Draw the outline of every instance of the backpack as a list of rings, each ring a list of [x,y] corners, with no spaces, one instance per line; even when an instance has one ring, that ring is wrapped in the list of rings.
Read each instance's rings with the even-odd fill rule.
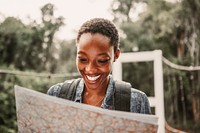
[[[116,80],[115,82],[114,80],[114,86],[115,90],[114,95],[114,104],[115,110],[121,111],[125,111],[129,112],[130,110],[130,106],[131,90],[132,87],[131,84],[123,81]],[[75,79],[68,81],[70,80],[65,81],[62,86],[60,92],[59,97],[70,100],[75,100],[75,97],[76,89],[81,79],[82,78],[77,78],[79,79]]]

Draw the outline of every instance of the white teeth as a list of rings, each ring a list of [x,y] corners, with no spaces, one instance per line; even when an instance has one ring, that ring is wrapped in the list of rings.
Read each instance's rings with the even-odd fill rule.
[[[87,78],[92,81],[93,81],[97,80],[100,76],[100,75],[93,77],[87,75]]]

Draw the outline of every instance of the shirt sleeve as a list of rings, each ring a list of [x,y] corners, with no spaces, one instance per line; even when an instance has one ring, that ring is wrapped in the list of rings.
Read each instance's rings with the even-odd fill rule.
[[[50,87],[47,92],[48,95],[59,97],[60,91],[63,84],[64,83],[59,83],[57,84],[56,84]]]
[[[130,101],[131,105],[130,108],[131,112],[146,114],[151,114],[151,111],[149,101],[145,93],[143,92],[132,88],[131,93],[131,103]]]

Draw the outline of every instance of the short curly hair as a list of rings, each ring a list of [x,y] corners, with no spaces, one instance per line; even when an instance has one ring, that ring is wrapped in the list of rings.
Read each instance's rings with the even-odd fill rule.
[[[116,27],[110,20],[102,18],[94,18],[89,20],[84,23],[83,24],[80,28],[78,32],[77,39],[76,37],[76,42],[78,43],[82,34],[87,33],[96,34],[94,33],[99,33],[109,38],[110,38],[110,42],[111,46],[114,46],[114,51],[115,53],[119,46],[119,35],[118,31]]]

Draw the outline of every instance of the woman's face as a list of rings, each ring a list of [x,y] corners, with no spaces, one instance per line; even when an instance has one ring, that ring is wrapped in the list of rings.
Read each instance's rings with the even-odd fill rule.
[[[82,35],[78,43],[77,44],[77,55],[76,62],[77,68],[82,76],[85,82],[86,87],[89,89],[101,89],[107,87],[109,79],[108,75],[110,74],[112,67],[113,62],[118,58],[119,54],[119,50],[116,50],[118,51],[114,53],[114,47],[110,45],[110,39],[107,37],[97,33],[96,34],[86,33]]]

